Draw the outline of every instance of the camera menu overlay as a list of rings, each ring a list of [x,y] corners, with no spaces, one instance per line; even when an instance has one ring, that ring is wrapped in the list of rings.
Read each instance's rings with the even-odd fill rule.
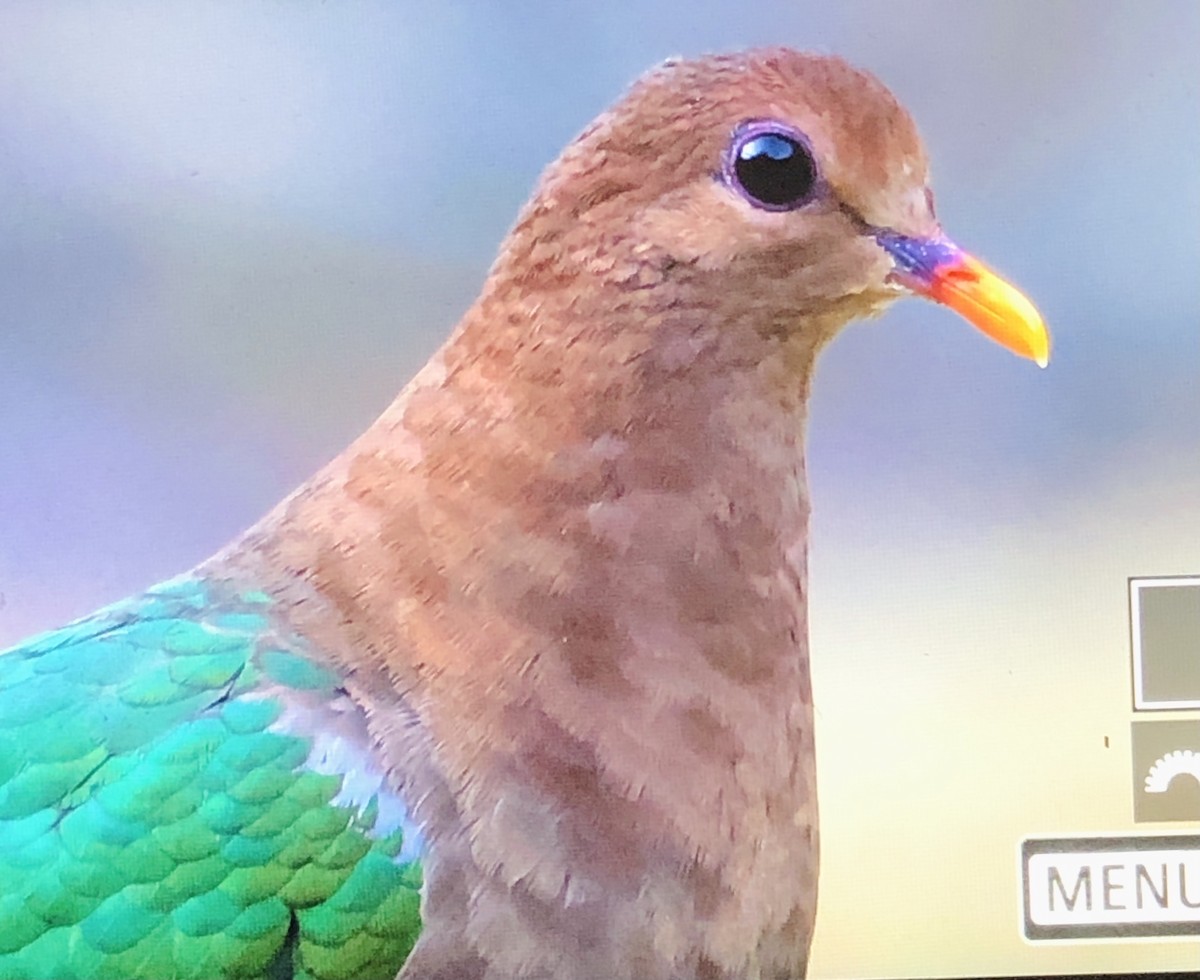
[[[1173,833],[1147,827],[1147,833],[1092,837],[1028,838],[1021,845],[1025,937],[1038,940],[1200,935],[1200,833]],[[1129,579],[1132,702],[1131,741],[1132,820],[1135,824],[1192,823],[1200,830],[1200,575]]]

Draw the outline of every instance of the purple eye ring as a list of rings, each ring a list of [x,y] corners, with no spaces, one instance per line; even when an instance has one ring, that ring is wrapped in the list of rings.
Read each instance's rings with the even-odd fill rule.
[[[769,211],[789,211],[805,206],[817,196],[822,185],[819,171],[807,137],[795,128],[777,120],[757,119],[744,122],[736,127],[723,156],[722,173],[724,182],[757,208]]]

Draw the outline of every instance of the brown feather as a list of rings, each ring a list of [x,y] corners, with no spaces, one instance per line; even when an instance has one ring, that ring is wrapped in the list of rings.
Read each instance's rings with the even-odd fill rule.
[[[427,825],[431,845],[423,936],[403,977],[766,978],[802,977],[816,908],[817,821],[806,615],[807,494],[803,454],[806,402],[815,355],[847,320],[876,313],[897,294],[886,281],[892,263],[862,229],[863,221],[921,235],[937,227],[927,205],[925,156],[910,118],[878,81],[837,59],[772,49],[660,66],[583,133],[546,172],[505,243],[480,297],[439,353],[356,443],[208,568],[209,573],[264,582],[293,605],[291,624],[343,672],[394,777]],[[725,145],[738,122],[763,117],[786,119],[807,135],[837,202],[787,214],[757,211],[714,177]]]

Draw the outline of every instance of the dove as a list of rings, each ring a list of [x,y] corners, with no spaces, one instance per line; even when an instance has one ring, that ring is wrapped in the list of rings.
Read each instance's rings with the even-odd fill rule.
[[[777,980],[804,977],[817,909],[818,827],[807,617],[806,405],[818,355],[842,327],[911,294],[941,302],[1014,353],[1045,366],[1050,335],[1030,301],[946,236],[934,214],[927,157],[911,117],[880,82],[836,57],[771,48],[662,63],[587,127],[545,171],[506,239],[477,299],[440,349],[357,440],[237,540],[182,575],[0,655],[0,977],[405,978],[409,980]]]

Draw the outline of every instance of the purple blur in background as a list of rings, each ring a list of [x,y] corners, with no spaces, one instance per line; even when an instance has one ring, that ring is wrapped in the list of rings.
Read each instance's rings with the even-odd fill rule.
[[[933,305],[905,301],[882,322],[850,329],[822,359],[809,442],[819,546],[934,507],[948,525],[1011,521],[1072,506],[1102,480],[1119,479],[1130,446],[1151,446],[1150,460],[1200,456],[1200,167],[1199,6],[1192,2],[893,2],[724,4],[684,1],[593,5],[424,3],[12,4],[0,11],[0,646],[182,570],[224,544],[368,425],[448,331],[480,285],[496,246],[543,165],[640,72],[666,56],[773,42],[839,53],[880,75],[914,112],[932,152],[940,216],[953,238],[1005,273],[1038,303],[1055,336],[1049,372],[1009,356]]]

